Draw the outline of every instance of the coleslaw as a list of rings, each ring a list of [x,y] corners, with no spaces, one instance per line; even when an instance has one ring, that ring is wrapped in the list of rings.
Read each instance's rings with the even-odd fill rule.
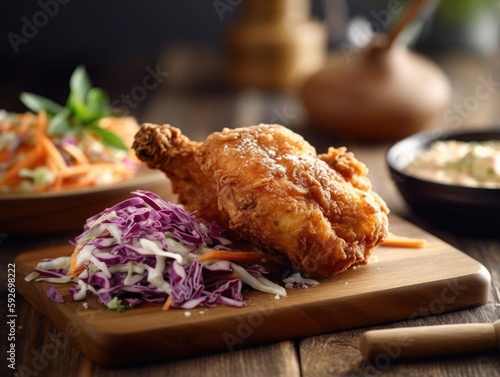
[[[407,173],[419,178],[445,184],[457,185],[470,187],[493,188],[500,188],[500,141],[496,140],[467,142],[454,140],[448,140],[446,141],[437,141],[431,144],[429,148],[416,154],[415,157],[405,170]]]
[[[75,249],[72,255],[42,260],[25,280],[45,281],[51,283],[76,283],[70,290],[75,301],[85,300],[89,294],[97,296],[99,301],[109,309],[122,310],[147,302],[163,303],[163,309],[174,308],[191,309],[198,306],[212,307],[219,304],[237,307],[245,306],[242,291],[247,286],[279,297],[288,295],[285,288],[267,278],[268,272],[264,266],[272,257],[259,251],[245,252],[230,249],[231,241],[224,237],[222,229],[215,224],[204,221],[185,211],[181,206],[165,201],[155,194],[147,191],[133,191],[132,197],[88,219],[81,234],[73,241]],[[50,284],[47,294],[56,301],[62,301]]]

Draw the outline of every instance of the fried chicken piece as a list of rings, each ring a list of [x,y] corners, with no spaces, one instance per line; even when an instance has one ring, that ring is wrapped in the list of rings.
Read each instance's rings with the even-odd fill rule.
[[[220,224],[236,232],[243,239],[248,240],[271,252],[278,251],[286,255],[296,267],[311,277],[327,277],[341,272],[353,265],[365,263],[372,249],[380,244],[386,236],[388,227],[387,207],[381,198],[371,190],[371,185],[366,175],[368,169],[344,148],[330,148],[328,153],[317,156],[314,148],[299,135],[280,125],[260,125],[243,128],[227,129],[210,135],[203,144],[195,144],[183,139],[180,150],[191,145],[189,152],[183,154],[187,158],[185,175],[192,174],[191,181],[175,172],[182,159],[171,158],[179,155],[172,143],[157,137],[150,138],[150,142],[161,145],[140,147],[137,138],[134,146],[139,158],[166,172],[179,192],[190,192],[180,201],[193,209],[200,198],[196,195],[202,195],[204,203],[211,200],[216,201],[218,214],[209,205],[197,208],[198,215],[208,220],[221,218],[228,220]],[[150,126],[146,126],[140,133],[151,133]],[[160,129],[152,133],[169,133]],[[151,159],[156,152],[161,154]],[[174,130],[167,125],[166,130]]]
[[[209,180],[201,170],[199,165],[195,158],[195,154],[202,143],[191,141],[178,129],[167,125],[162,126],[145,123],[136,134],[132,147],[140,161],[146,162],[149,168],[162,170],[172,182],[172,191],[178,195],[178,202],[185,206],[186,210],[192,212],[196,211],[198,217],[216,221],[221,226],[227,228],[229,223],[228,215],[219,211],[217,203],[217,185],[215,181]]]

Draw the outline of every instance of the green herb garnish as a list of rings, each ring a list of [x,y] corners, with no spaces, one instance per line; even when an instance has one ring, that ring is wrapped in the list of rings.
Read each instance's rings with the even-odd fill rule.
[[[84,67],[79,65],[73,73],[70,79],[70,93],[64,107],[42,96],[36,94],[24,92],[20,94],[20,99],[23,104],[32,111],[36,113],[44,110],[51,119],[48,128],[48,133],[53,136],[62,136],[68,134],[81,134],[86,132],[90,132],[98,135],[104,144],[111,147],[124,150],[129,150],[119,136],[112,132],[99,126],[98,121],[102,118],[107,117],[112,115],[110,103],[108,95],[101,89],[93,86]]]
[[[119,312],[120,313],[130,309],[130,306],[121,305],[121,300],[120,300],[116,297],[114,297],[108,304],[106,310]]]

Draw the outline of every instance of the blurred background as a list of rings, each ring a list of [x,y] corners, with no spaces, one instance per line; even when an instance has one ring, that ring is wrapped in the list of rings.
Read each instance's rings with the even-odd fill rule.
[[[265,106],[267,95],[273,95],[275,100],[264,116],[256,117],[253,106],[246,106],[247,118],[243,114],[237,122],[274,120],[302,122],[302,101],[296,95],[300,83],[319,70],[332,52],[343,52],[345,60],[353,56],[371,40],[373,33],[388,33],[401,18],[411,1],[386,0],[382,1],[298,0],[187,0],[175,2],[116,0],[102,2],[74,0],[41,0],[26,2],[3,1],[0,5],[1,18],[0,77],[0,107],[12,111],[25,110],[18,99],[21,90],[42,94],[61,103],[67,97],[69,75],[79,63],[85,65],[94,84],[105,89],[118,107],[124,107],[143,121],[146,115],[156,119],[146,120],[161,122],[189,121],[178,114],[178,98],[186,94],[195,98],[205,94],[219,99],[219,105],[236,93],[251,101],[256,90],[260,92],[259,107]],[[482,73],[485,80],[498,72],[497,62],[500,34],[499,0],[444,0],[440,2],[429,1],[401,37],[405,45],[436,63],[452,79],[458,68],[471,67],[470,78],[473,88]],[[461,91],[464,98],[471,93],[452,82],[454,93]],[[225,111],[238,111],[238,104],[233,102]],[[273,40],[273,46],[254,47]],[[165,91],[172,95],[158,99]],[[290,102],[295,108],[283,109]],[[208,108],[211,102],[203,102]]]

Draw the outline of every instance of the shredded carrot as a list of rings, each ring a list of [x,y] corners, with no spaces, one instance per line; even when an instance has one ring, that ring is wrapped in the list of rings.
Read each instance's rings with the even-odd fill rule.
[[[163,311],[168,311],[170,308],[171,304],[173,300],[173,296],[174,295],[170,294],[164,304],[162,308]]]
[[[25,153],[22,158],[18,158],[16,163],[11,167],[7,171],[0,180],[0,186],[11,186],[16,184],[21,180],[19,176],[20,171],[24,168],[31,168],[36,167],[39,163],[45,159],[45,147],[37,141],[42,137],[44,137],[48,124],[46,115],[44,111],[42,111],[35,117],[32,113],[18,114],[18,120],[23,127],[15,128],[16,133],[24,133],[28,131],[22,129],[24,128],[28,129],[29,127],[33,127],[34,145],[24,145],[19,148],[19,152],[23,151]]]
[[[240,279],[240,278],[236,273],[232,272],[233,273],[219,274],[214,274],[213,277],[215,277],[218,279],[225,280],[229,280]]]
[[[78,188],[89,187],[93,185],[95,180],[94,176],[87,175],[79,179],[75,180],[71,180],[65,183],[64,185],[65,189],[74,189]]]
[[[42,112],[38,113],[37,120],[37,125],[36,130],[39,135],[46,135],[48,127],[49,122],[45,111],[40,111]]]
[[[53,189],[57,190],[60,189],[63,183],[63,177],[61,174],[57,174],[55,178],[55,180],[53,184],[45,189],[46,190]],[[47,165],[51,171],[57,171],[57,167],[55,165],[54,161],[49,161],[48,160]]]
[[[76,176],[81,175],[88,173],[91,169],[92,167],[89,165],[77,165],[75,166],[67,167],[61,172],[61,176],[65,179],[67,179],[72,178]]]
[[[38,141],[40,143],[41,143],[47,154],[47,157],[54,161],[56,168],[61,171],[65,169],[67,166],[62,155],[48,137],[44,135],[40,135]]]
[[[233,272],[231,272],[220,274],[208,272],[206,272],[207,276],[213,278],[221,280],[231,280],[238,279],[240,278],[237,273]]]
[[[43,149],[40,144],[37,144],[30,152],[26,154],[24,158],[16,163],[0,180],[0,186],[10,185],[19,181],[19,173],[21,169],[29,167],[33,165],[43,158]]]
[[[37,184],[33,182],[33,190],[37,192],[83,188],[96,185],[102,181],[101,177],[105,176],[107,182],[112,183],[132,177],[135,169],[131,167],[128,161],[114,161],[114,155],[104,153],[102,158],[92,154],[92,147],[84,143],[77,146],[70,144],[64,144],[60,147],[56,146],[57,141],[52,139],[47,133],[49,120],[45,112],[42,111],[36,115],[32,113],[17,114],[15,118],[4,123],[0,123],[0,130],[13,133],[22,141],[13,152],[5,150],[0,151],[0,162],[5,162],[12,158],[12,162],[9,167],[4,170],[0,170],[0,186],[5,186],[14,191],[24,191],[21,185],[26,178],[19,175],[22,169],[46,168],[55,178],[52,183]],[[133,134],[137,131],[138,125],[132,117],[123,126]],[[121,118],[110,118],[107,123],[122,122]],[[133,156],[131,150],[128,157]]]
[[[381,244],[381,246],[395,247],[418,248],[424,247],[427,243],[425,239],[421,239],[399,236],[389,232],[385,240]]]
[[[4,162],[8,160],[10,156],[10,155],[9,151],[2,151],[4,152],[0,152],[0,162]]]
[[[260,262],[268,257],[268,256],[258,252],[234,252],[219,250],[211,250],[202,255],[198,257],[198,261],[201,262],[211,260],[220,260],[237,261]]]
[[[67,274],[73,277],[74,278],[78,277],[84,270],[84,268],[81,264],[77,266],[76,262],[78,254],[78,252],[76,249],[71,256],[69,269]]]
[[[88,159],[85,155],[79,148],[74,145],[70,144],[67,144],[62,146],[62,150],[63,149],[72,157],[76,164],[77,165],[89,164],[89,160]]]

